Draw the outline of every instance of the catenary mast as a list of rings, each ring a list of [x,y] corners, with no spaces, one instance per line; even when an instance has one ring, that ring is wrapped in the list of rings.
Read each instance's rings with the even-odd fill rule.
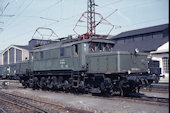
[[[89,38],[93,38],[91,37],[95,36],[96,32],[95,27],[95,8],[96,4],[95,6],[95,0],[87,0],[87,12],[88,10],[87,17],[87,33],[89,33]]]

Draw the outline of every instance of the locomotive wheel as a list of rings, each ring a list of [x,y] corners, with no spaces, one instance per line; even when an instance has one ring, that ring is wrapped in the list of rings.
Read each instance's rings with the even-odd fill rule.
[[[125,90],[122,88],[120,90],[120,96],[125,96],[126,94]]]
[[[80,93],[84,94],[87,93],[87,90],[85,90],[85,85],[84,81],[80,81],[79,85],[79,89]]]
[[[45,89],[45,77],[42,77],[40,81],[40,85],[41,89]]]
[[[32,88],[33,88],[34,84],[33,79],[29,79],[29,80],[28,84],[29,82],[29,87]]]
[[[105,78],[103,82],[100,84],[100,88],[102,95],[106,96],[110,96],[112,93],[112,86],[111,79],[109,78]]]
[[[131,89],[127,88],[121,88],[120,91],[120,96],[129,96],[130,92],[129,90]]]
[[[103,81],[100,86],[101,94],[104,96],[111,96],[112,92],[111,94],[111,89],[110,88],[106,88],[105,83]]]
[[[47,88],[51,89],[51,78],[49,76],[46,80]]]
[[[33,80],[33,90],[36,89],[38,89],[38,82],[39,82],[37,77],[34,77]]]
[[[70,85],[68,81],[66,79],[64,82],[63,89],[64,91],[69,92]]]
[[[105,92],[105,86],[103,81],[100,85],[100,88],[102,92]]]
[[[24,87],[25,88],[29,87],[28,86],[26,81],[22,80],[21,79],[22,84]]]
[[[51,81],[50,88],[51,86],[53,90],[57,90],[58,89],[57,86],[57,78],[54,76],[51,77]]]
[[[49,89],[54,89],[54,83],[55,82],[51,81],[49,87],[51,88]]]

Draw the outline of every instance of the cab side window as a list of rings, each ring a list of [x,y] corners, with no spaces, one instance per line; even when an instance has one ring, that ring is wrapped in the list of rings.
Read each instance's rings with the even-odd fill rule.
[[[78,45],[74,45],[74,56],[78,56]]]
[[[64,48],[60,48],[60,56],[64,56],[64,52],[65,52]]]

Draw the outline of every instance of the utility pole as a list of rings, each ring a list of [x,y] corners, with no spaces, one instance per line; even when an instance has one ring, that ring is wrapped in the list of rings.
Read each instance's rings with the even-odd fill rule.
[[[95,27],[95,5],[96,7],[95,2],[94,0],[87,0],[87,12],[88,10],[87,17],[87,33],[89,33],[89,38],[93,38],[91,37],[95,36],[96,32]]]

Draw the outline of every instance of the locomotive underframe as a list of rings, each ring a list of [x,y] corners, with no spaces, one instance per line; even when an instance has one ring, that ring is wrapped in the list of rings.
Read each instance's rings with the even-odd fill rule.
[[[40,88],[46,90],[64,91],[69,92],[88,93],[94,93],[92,94],[100,93],[109,95],[115,92],[120,92],[121,95],[124,96],[134,92],[139,91],[140,88],[143,87],[147,86],[153,82],[153,79],[146,73],[133,73],[135,74],[121,73],[104,74],[102,73],[88,73],[85,71],[81,71],[63,70],[65,71],[59,70],[61,71],[34,71],[36,72],[27,71],[27,74],[25,75],[20,76],[20,80],[23,85],[23,86],[28,87],[35,89],[39,89]]]

